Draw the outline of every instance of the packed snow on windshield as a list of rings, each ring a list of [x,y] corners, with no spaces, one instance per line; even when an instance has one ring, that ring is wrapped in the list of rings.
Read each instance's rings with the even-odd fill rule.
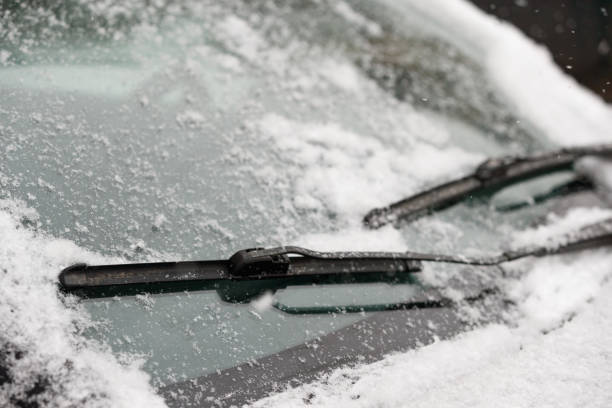
[[[612,406],[612,301],[610,228],[598,239],[578,235],[594,226],[612,225],[612,163],[578,149],[598,146],[611,155],[612,108],[555,66],[549,53],[512,26],[487,15],[467,1],[290,1],[286,2],[132,1],[122,3],[75,0],[58,5],[4,2],[0,12],[0,406],[107,407],[222,406],[285,407],[576,406]],[[116,273],[92,295],[66,289],[57,276],[70,265],[129,265],[140,262],[138,285],[126,284],[129,273]],[[237,268],[230,256],[241,249],[289,246],[324,252],[276,253],[254,267]],[[441,185],[428,208],[421,194],[408,203],[425,207],[413,218],[400,211],[374,226],[363,221],[368,213],[410,206],[402,200]],[[527,162],[544,167],[493,190],[494,163],[522,166]],[[81,286],[103,281],[106,268],[77,279]],[[460,199],[454,183],[473,183]],[[211,259],[200,264],[148,264]],[[169,285],[179,267],[184,272],[178,285]],[[396,266],[407,252],[422,254]],[[516,261],[511,256],[526,247],[530,252]],[[500,263],[478,261],[500,253]],[[570,151],[581,153],[557,165]],[[540,157],[533,162],[506,157]]]

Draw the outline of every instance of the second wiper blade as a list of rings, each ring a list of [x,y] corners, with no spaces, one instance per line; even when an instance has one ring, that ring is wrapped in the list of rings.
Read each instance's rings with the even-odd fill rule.
[[[511,184],[553,172],[564,170],[571,170],[575,161],[581,157],[593,155],[598,156],[612,156],[612,144],[594,146],[566,148],[550,153],[531,156],[513,156],[487,160],[478,167],[473,174],[440,185],[382,208],[373,209],[365,216],[363,221],[365,225],[373,229],[401,220],[413,220],[433,211],[444,209],[468,197],[485,192],[492,193]]]

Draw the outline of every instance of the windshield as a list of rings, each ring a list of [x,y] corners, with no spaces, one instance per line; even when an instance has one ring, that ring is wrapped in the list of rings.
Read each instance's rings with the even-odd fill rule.
[[[57,6],[25,7],[13,2],[2,3],[0,61],[0,134],[4,156],[0,164],[0,195],[4,210],[17,225],[53,240],[64,239],[79,247],[50,263],[65,266],[71,261],[99,263],[193,259],[225,259],[239,248],[296,244],[320,250],[411,250],[448,253],[484,253],[507,249],[506,233],[526,227],[548,212],[553,202],[505,212],[495,208],[520,203],[552,183],[549,178],[497,194],[491,202],[474,200],[415,223],[369,231],[360,221],[369,210],[394,202],[430,186],[469,173],[487,157],[542,152],[566,142],[552,123],[533,114],[504,83],[505,72],[494,73],[482,54],[487,47],[479,40],[458,34],[432,11],[411,2],[322,1],[258,2],[135,2],[128,5],[94,5],[73,1]],[[361,320],[367,313],[291,316],[269,307],[271,292],[249,305],[223,303],[214,291],[84,300],[75,307],[86,317],[78,335],[109,348],[114,358],[139,358],[156,388],[251,361],[305,342]],[[293,306],[364,304],[405,300],[419,295],[420,287],[382,284],[289,288],[274,293],[274,301]],[[597,140],[598,128],[604,121],[597,120],[583,142]],[[552,181],[565,182],[570,176],[565,172]]]
[[[393,8],[372,10],[363,4],[361,13],[347,6],[335,7],[298,2],[301,6],[269,7],[241,7],[239,13],[218,6],[202,8],[197,18],[182,10],[168,16],[160,11],[156,22],[128,22],[104,35],[59,30],[56,41],[37,41],[28,54],[11,47],[2,73],[4,137],[12,148],[1,168],[5,175],[20,184],[3,190],[23,200],[34,202],[47,230],[57,236],[74,238],[79,245],[108,254],[137,259],[139,253],[160,257],[201,258],[225,256],[235,248],[291,242],[304,234],[347,227],[371,208],[393,200],[456,171],[465,171],[487,156],[530,151],[536,147],[537,133],[527,121],[521,121],[490,81],[482,81],[483,68],[465,52],[419,27],[393,25]],[[445,165],[424,169],[426,160],[453,156]],[[351,194],[367,187],[367,194],[354,201]],[[361,18],[363,26],[354,23],[348,16]]]

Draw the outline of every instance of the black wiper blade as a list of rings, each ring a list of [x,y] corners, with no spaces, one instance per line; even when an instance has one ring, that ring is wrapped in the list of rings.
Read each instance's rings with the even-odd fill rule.
[[[319,252],[293,246],[286,246],[270,249],[256,248],[239,251],[227,260],[149,263],[88,266],[84,264],[77,264],[64,269],[59,276],[60,287],[66,292],[72,292],[89,297],[103,297],[134,294],[144,292],[157,293],[193,290],[216,289],[224,300],[235,302],[245,302],[267,289],[273,290],[292,285],[326,283],[381,282],[399,282],[408,279],[407,274],[421,271],[421,263],[405,253],[381,252]]]
[[[575,161],[583,156],[612,156],[612,144],[594,146],[566,148],[550,153],[530,156],[513,156],[494,159],[490,159],[479,165],[473,174],[440,185],[382,208],[373,209],[362,219],[365,225],[373,229],[399,221],[408,221],[416,219],[429,213],[449,207],[468,197],[483,194],[491,194],[509,185],[554,172],[565,170],[571,170]]]
[[[416,283],[413,273],[422,271],[422,262],[450,263],[477,266],[494,266],[526,257],[550,255],[612,245],[612,219],[595,224],[587,226],[573,234],[569,234],[548,245],[523,248],[488,257],[469,257],[461,255],[447,255],[410,252],[318,252],[299,247],[290,246],[267,249],[258,248],[239,251],[227,260],[107,265],[91,266],[79,264],[64,269],[59,276],[60,287],[65,291],[88,297],[104,297],[145,293],[163,293],[190,290],[215,289],[222,299],[231,302],[246,302],[266,291],[281,289],[291,285],[386,282],[391,283]]]

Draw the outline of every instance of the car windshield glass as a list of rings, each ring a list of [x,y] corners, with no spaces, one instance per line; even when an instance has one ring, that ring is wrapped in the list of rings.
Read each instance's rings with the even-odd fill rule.
[[[361,223],[367,212],[469,173],[487,157],[541,153],[559,148],[549,123],[525,112],[503,78],[481,57],[486,45],[437,17],[435,11],[419,4],[383,0],[379,1],[200,2],[136,2],[123,6],[96,6],[73,0],[60,6],[23,7],[13,2],[3,3],[0,28],[0,150],[0,206],[15,224],[71,247],[51,263],[58,270],[76,261],[98,264],[211,259],[226,259],[238,249],[296,244],[318,250],[414,251],[474,255],[506,251],[508,234],[541,219],[557,202],[553,200],[526,206],[519,205],[574,177],[570,171],[501,190],[490,201],[468,200],[438,214],[401,225],[370,230]],[[440,273],[436,291],[464,269],[460,266],[425,266],[425,280],[418,285],[380,283],[290,287],[264,292],[249,304],[224,303],[214,290],[62,301],[86,317],[78,335],[109,348],[113,358],[141,358],[154,386],[160,387],[246,363],[317,338],[359,321],[370,312],[293,315],[270,306],[276,302],[288,308],[356,306],[418,299],[433,286],[426,279]],[[585,129],[584,142],[596,141],[596,127]],[[480,279],[486,281],[494,271],[483,267]]]
[[[207,8],[204,20],[181,13],[156,23],[152,34],[135,23],[109,30],[120,39],[110,40],[93,32],[86,39],[66,33],[27,54],[13,48],[0,80],[4,90],[4,135],[14,149],[2,165],[4,174],[20,183],[6,188],[20,198],[34,203],[47,230],[58,236],[74,238],[78,244],[104,253],[136,259],[140,256],[221,257],[236,248],[293,241],[305,234],[346,227],[372,207],[419,188],[427,180],[440,180],[489,156],[527,152],[539,144],[529,123],[519,119],[490,82],[482,81],[482,67],[465,52],[418,26],[393,25],[393,6],[375,12],[364,5],[363,28],[346,18],[344,7],[325,14],[326,6],[312,4],[304,7],[241,8],[240,14],[217,7]],[[422,160],[453,156],[444,165],[423,170]],[[367,187],[368,193],[354,201],[352,193]],[[369,171],[379,161],[386,165]]]

